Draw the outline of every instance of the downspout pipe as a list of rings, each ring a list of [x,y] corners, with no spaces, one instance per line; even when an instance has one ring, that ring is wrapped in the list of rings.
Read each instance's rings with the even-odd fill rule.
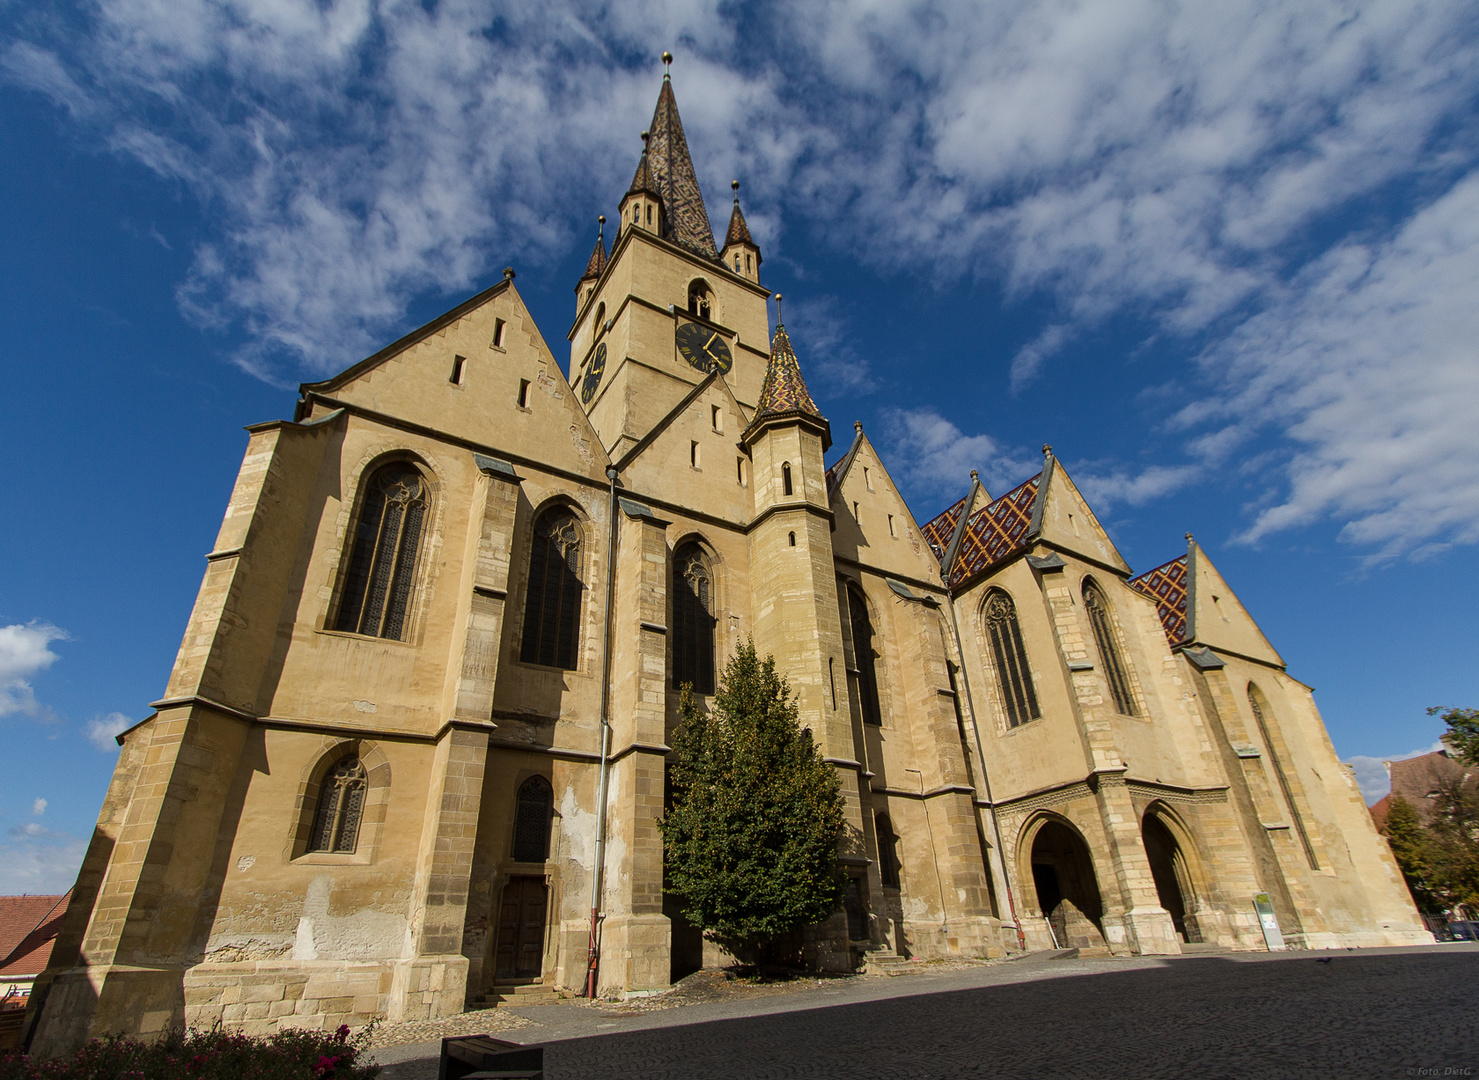
[[[600,717],[601,729],[601,747],[596,836],[588,950],[588,966],[585,994],[590,999],[596,998],[600,953],[600,925],[604,878],[604,865],[611,737],[610,708],[613,624],[614,616],[614,582],[618,534],[617,469],[609,466],[606,472],[609,482],[609,534],[603,646],[603,672]]]
[[[946,587],[957,654],[961,660],[961,675],[971,717],[971,724],[978,752],[982,782],[991,816],[993,830],[996,840],[998,861],[1002,870],[1004,887],[1021,950],[1026,951],[1025,933],[1016,907],[1013,889],[1005,858],[1005,851],[996,808],[992,794],[976,710],[973,699],[969,674],[958,625],[953,588]]]

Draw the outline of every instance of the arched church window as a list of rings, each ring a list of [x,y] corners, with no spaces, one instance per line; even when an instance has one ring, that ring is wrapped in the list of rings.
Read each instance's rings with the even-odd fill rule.
[[[1006,593],[998,589],[989,594],[983,609],[983,613],[998,683],[999,694],[1004,706],[1009,727],[1015,727],[1037,718],[1041,715],[1013,601]]]
[[[1117,711],[1122,715],[1134,716],[1138,714],[1126,666],[1122,656],[1116,632],[1107,602],[1097,586],[1090,582],[1084,585],[1084,600],[1106,679]]]
[[[712,694],[715,687],[714,660],[714,626],[712,576],[701,547],[694,542],[679,547],[674,559],[673,644],[673,683],[675,687],[690,685],[696,693]]]
[[[574,515],[567,509],[556,507],[543,514],[536,522],[533,533],[521,652],[521,661],[570,670],[575,668],[583,587],[580,576],[581,558],[581,528]]]
[[[788,496],[793,496],[793,487],[791,467],[789,463],[782,463],[783,495]]]
[[[864,722],[877,725],[881,724],[881,715],[875,663],[874,634],[866,602],[855,590],[849,588],[847,592],[851,627],[859,688],[859,701]]]
[[[606,308],[604,301],[598,305],[594,323],[594,337],[599,338],[604,331],[604,327]]]
[[[408,462],[398,461],[377,469],[365,484],[359,521],[355,529],[334,629],[401,641],[406,629],[414,591],[416,564],[429,500],[427,486],[419,470]]]
[[[892,829],[889,817],[884,814],[879,814],[876,819],[876,830],[881,877],[883,886],[896,888],[900,887],[900,862],[898,854],[898,836]]]
[[[525,780],[518,788],[513,839],[513,860],[519,862],[545,862],[549,856],[550,825],[554,794],[548,780],[536,775]]]
[[[688,291],[688,310],[689,314],[705,319],[711,319],[711,294],[706,283],[701,279],[697,279],[690,284]]]
[[[366,773],[358,757],[348,757],[338,762],[321,781],[319,799],[310,836],[308,851],[353,854],[356,846],[367,783]]]

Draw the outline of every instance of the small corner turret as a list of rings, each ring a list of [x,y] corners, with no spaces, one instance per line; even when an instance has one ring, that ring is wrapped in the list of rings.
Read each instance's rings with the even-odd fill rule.
[[[596,284],[608,262],[608,255],[604,240],[604,226],[607,218],[601,214],[598,218],[598,236],[593,250],[586,267],[575,289],[577,301],[577,315],[594,293]]]
[[[666,225],[663,203],[657,180],[654,176],[649,156],[650,131],[643,131],[641,135],[643,143],[643,150],[631,184],[620,205],[622,228],[643,228],[657,235],[662,235]]]
[[[740,181],[732,180],[731,187],[735,193],[732,213],[721,256],[721,262],[737,274],[758,283],[758,273],[761,257],[758,247],[752,238],[741,210],[738,193]]]

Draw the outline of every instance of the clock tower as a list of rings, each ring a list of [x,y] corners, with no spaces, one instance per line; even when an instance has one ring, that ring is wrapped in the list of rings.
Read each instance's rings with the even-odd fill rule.
[[[569,381],[610,457],[616,461],[646,436],[714,370],[740,403],[752,412],[759,399],[769,357],[767,291],[758,281],[760,256],[740,213],[737,195],[723,255],[717,247],[690,156],[669,75],[665,76],[632,182],[619,205],[618,225],[608,255],[602,235],[576,288],[577,314],[568,336],[571,343]]]

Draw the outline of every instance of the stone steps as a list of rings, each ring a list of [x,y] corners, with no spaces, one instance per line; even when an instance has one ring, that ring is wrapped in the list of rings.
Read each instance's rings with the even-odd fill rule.
[[[552,1003],[564,999],[564,994],[552,987],[533,981],[499,982],[490,990],[468,999],[469,1012],[481,1009],[519,1007]]]
[[[864,954],[864,964],[863,973],[867,975],[896,975],[903,974],[909,970],[909,960],[894,953],[882,950],[870,951]]]

